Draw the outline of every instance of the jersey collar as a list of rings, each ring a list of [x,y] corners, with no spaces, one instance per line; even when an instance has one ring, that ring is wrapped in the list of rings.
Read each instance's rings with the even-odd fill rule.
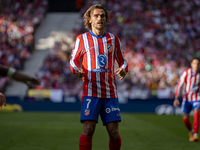
[[[104,38],[102,37],[106,36],[106,30],[102,36],[98,36],[93,33],[91,29],[89,32],[92,36],[94,36],[98,38]]]

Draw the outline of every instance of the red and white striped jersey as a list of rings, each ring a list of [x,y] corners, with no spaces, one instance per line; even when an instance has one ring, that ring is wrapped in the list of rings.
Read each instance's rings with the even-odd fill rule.
[[[110,33],[106,32],[100,37],[96,36],[92,31],[90,31],[83,34],[79,35],[76,39],[74,47],[71,56],[70,63],[70,67],[73,73],[75,73],[75,70],[79,68],[79,61],[82,60],[81,65],[82,63],[82,68],[85,73],[83,77],[83,96],[88,96],[104,98],[117,98],[117,89],[115,80],[114,69],[114,64],[116,59],[120,67],[123,68],[127,71],[128,71],[128,66],[127,62],[124,57],[119,38],[117,36]]]
[[[200,101],[200,72],[196,73],[193,72],[192,68],[189,68],[185,70],[181,76],[178,84],[176,88],[176,91],[175,96],[179,96],[180,92],[183,86],[183,92],[184,92],[183,96],[183,100],[186,101]]]

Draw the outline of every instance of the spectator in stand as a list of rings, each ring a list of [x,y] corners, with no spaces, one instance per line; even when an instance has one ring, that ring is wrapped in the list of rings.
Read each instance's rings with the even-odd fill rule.
[[[118,0],[107,0],[109,1],[101,0],[87,0],[80,11],[82,17],[88,7],[96,3],[100,3],[105,5],[107,9],[111,11],[110,18],[110,22],[108,25],[106,30],[117,35],[121,40],[121,44],[124,49],[124,54],[129,63],[130,75],[127,76],[127,80],[125,80],[119,85],[126,86],[132,98],[142,98],[136,95],[140,95],[143,92],[145,98],[153,96],[159,96],[161,99],[163,94],[159,94],[158,91],[166,93],[164,98],[172,98],[175,92],[174,88],[177,83],[180,76],[188,66],[187,62],[195,56],[199,56],[200,52],[200,3],[196,0],[189,1],[185,0],[180,1],[178,0],[171,1],[161,0],[159,2],[154,0],[150,1],[144,1],[134,0],[134,2],[127,0],[120,1]],[[78,19],[72,32],[74,38],[78,35],[86,31],[84,27],[82,19]],[[69,85],[67,80],[63,80],[64,90],[69,94],[70,89],[68,89]],[[137,88],[138,94],[133,95],[130,91]],[[129,83],[132,88],[128,88]],[[115,82],[119,83],[119,79]],[[76,84],[80,84],[79,80]],[[152,87],[154,91],[152,94]],[[57,43],[62,45],[61,43]]]
[[[24,63],[25,61],[31,57],[32,52],[34,48],[34,39],[33,35],[35,31],[35,30],[43,18],[47,9],[48,4],[48,0],[34,0],[36,1],[28,0],[1,0],[0,5],[0,64],[3,65],[13,67],[17,69],[23,69]],[[4,91],[5,88],[9,81],[9,78],[5,77],[0,79],[0,91]]]

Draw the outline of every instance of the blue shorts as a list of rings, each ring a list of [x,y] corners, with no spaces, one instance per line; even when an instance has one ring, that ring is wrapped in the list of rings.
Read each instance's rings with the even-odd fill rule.
[[[100,114],[103,125],[105,125],[110,122],[117,121],[121,121],[121,116],[119,107],[118,98],[105,98],[89,97],[85,96],[82,102],[81,113],[80,121],[83,123],[84,120],[92,120],[97,122],[98,124],[98,120],[99,114]]]
[[[183,101],[182,104],[183,113],[190,113],[192,109],[199,108],[200,110],[200,101],[192,101],[194,102]]]

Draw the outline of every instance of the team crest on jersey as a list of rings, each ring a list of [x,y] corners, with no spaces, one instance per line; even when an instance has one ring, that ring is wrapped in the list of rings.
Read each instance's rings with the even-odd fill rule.
[[[90,109],[85,109],[84,113],[87,117],[90,113]]]
[[[112,52],[113,50],[113,46],[111,45],[107,45],[107,48],[109,52]]]

